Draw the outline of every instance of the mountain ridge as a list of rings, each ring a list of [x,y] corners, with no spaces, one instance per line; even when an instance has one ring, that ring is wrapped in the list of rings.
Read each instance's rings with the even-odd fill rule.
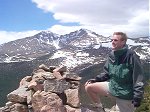
[[[5,62],[10,63],[8,62],[27,61],[31,61],[41,56],[43,56],[50,53],[54,53],[57,51],[61,50],[66,49],[65,51],[70,50],[80,51],[86,49],[97,49],[101,47],[106,47],[111,48],[110,37],[105,37],[89,30],[85,29],[82,29],[71,32],[68,34],[63,35],[59,35],[49,31],[43,31],[37,34],[30,37],[25,37],[27,38],[20,39],[3,44],[0,47],[0,61],[1,63]],[[128,41],[130,47],[139,47],[141,44],[141,50],[143,46],[144,44],[144,48],[147,47],[148,51],[150,51],[148,48],[150,44],[150,39],[147,37],[139,37],[141,38],[133,39],[129,38]],[[147,53],[149,56],[148,52]]]

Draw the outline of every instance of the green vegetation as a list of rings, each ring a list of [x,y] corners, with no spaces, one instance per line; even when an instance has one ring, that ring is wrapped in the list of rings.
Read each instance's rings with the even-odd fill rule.
[[[145,88],[144,94],[144,98],[143,99],[140,107],[136,109],[136,111],[134,112],[150,112],[150,80],[149,80]]]
[[[145,87],[143,99],[140,107],[136,109],[136,111],[134,112],[150,112],[150,79],[149,81],[150,77],[150,63],[147,62],[146,64],[146,61],[143,65],[145,77],[147,81],[147,83]]]
[[[1,69],[0,76],[0,87],[1,85],[0,90],[0,107],[4,106],[7,101],[7,94],[18,88],[20,80],[24,77],[31,74],[33,70],[32,66],[31,65],[24,62],[19,62],[21,63],[0,63],[0,71]]]

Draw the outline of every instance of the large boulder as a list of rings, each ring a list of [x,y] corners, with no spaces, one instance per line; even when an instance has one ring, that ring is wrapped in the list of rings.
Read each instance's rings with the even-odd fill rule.
[[[7,95],[7,99],[12,102],[23,103],[27,102],[27,96],[31,94],[30,93],[29,89],[24,86],[20,86],[19,88],[13,91]]]
[[[66,92],[65,93],[67,98],[67,104],[71,106],[72,107],[79,108],[80,106],[79,92],[79,90],[77,89],[68,89],[64,91]]]
[[[57,94],[49,92],[41,91],[43,92],[38,91],[33,95],[32,102],[32,107],[34,111],[35,112],[65,112],[65,108],[62,102],[62,101]]]

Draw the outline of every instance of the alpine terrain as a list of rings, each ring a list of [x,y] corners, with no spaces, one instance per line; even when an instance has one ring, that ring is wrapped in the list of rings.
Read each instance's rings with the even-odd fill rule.
[[[83,82],[89,78],[94,77],[102,71],[104,63],[107,57],[107,55],[111,50],[111,39],[109,35],[109,37],[105,37],[94,32],[86,29],[82,29],[63,35],[56,34],[52,32],[48,31],[43,31],[33,36],[20,39],[6,43],[0,45],[0,71],[1,69],[0,78],[0,86],[1,84],[0,93],[0,99],[1,103],[0,106],[3,106],[6,101],[6,95],[10,92],[16,88],[21,78],[32,72],[35,68],[44,63],[48,66],[56,65],[55,66],[63,65],[67,66],[68,70],[75,72],[83,78]],[[136,51],[143,63],[143,66],[145,70],[144,72],[147,78],[149,78],[148,74],[150,74],[150,37],[149,36],[145,37],[139,37],[135,38],[129,37],[127,43],[130,48]]]

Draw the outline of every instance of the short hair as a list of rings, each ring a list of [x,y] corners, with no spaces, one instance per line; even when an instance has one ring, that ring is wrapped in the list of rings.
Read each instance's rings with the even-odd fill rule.
[[[114,32],[113,35],[121,35],[121,40],[123,40],[127,41],[127,37],[128,38],[126,34],[127,33],[119,32]]]

